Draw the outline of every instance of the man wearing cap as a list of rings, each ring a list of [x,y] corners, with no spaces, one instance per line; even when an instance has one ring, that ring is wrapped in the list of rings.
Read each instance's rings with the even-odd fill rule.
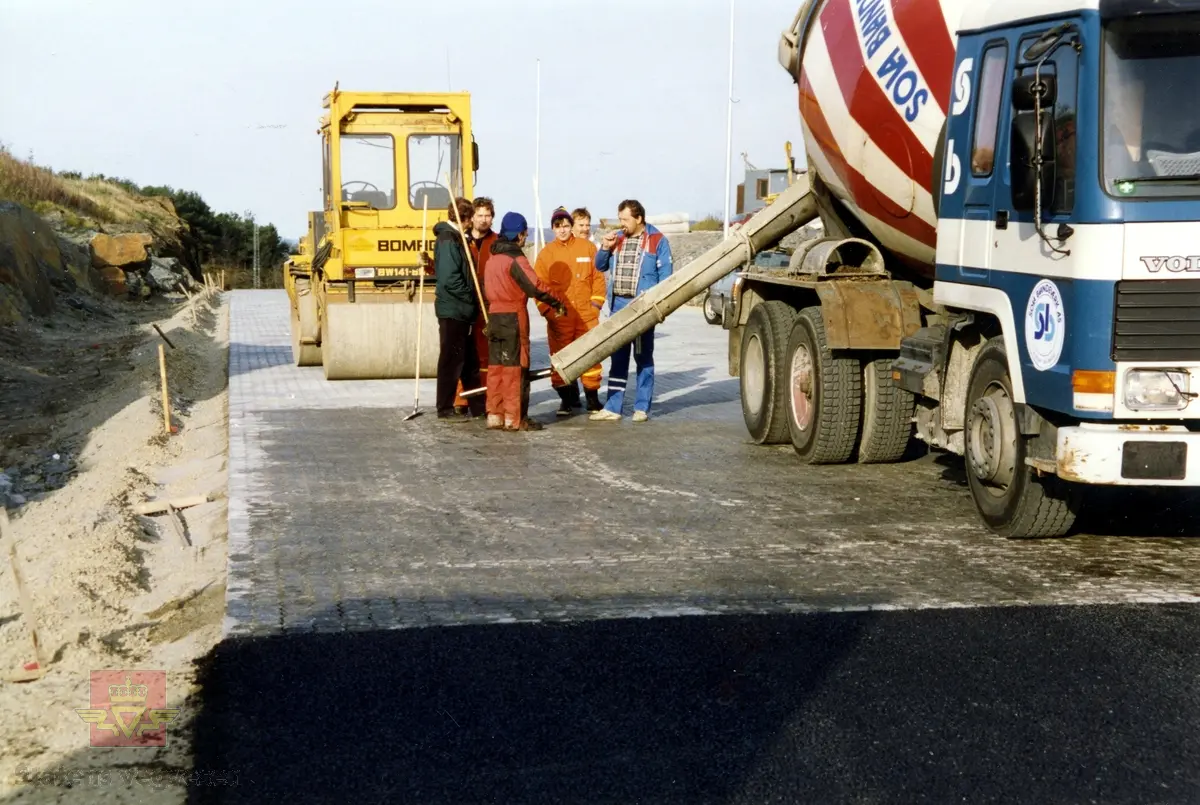
[[[595,269],[594,260],[597,249],[593,242],[574,236],[572,214],[560,206],[552,214],[550,223],[555,237],[539,254],[534,268],[537,276],[567,303],[567,315],[557,316],[548,305],[538,303],[538,310],[546,319],[550,354],[554,354],[596,326],[605,300],[606,286],[604,276]],[[557,372],[552,372],[550,381],[562,400],[557,416],[568,416],[581,406],[578,384],[567,385]],[[581,377],[589,411],[598,411],[602,407],[598,397],[601,381],[602,366],[598,364],[587,370]]]
[[[543,425],[528,418],[529,387],[530,333],[527,300],[531,298],[562,316],[567,314],[566,303],[535,274],[522,250],[527,234],[527,220],[517,212],[508,212],[502,219],[500,231],[484,270],[484,284],[489,314],[489,366],[486,407],[488,429],[521,430],[541,430]]]
[[[667,239],[659,229],[645,222],[644,206],[635,199],[625,199],[618,207],[621,229],[604,235],[594,263],[599,271],[608,273],[608,300],[610,316],[629,305],[634,299],[671,275],[673,270],[671,249]],[[604,408],[591,414],[589,419],[600,421],[617,421],[621,420],[631,349],[636,363],[636,395],[632,422],[647,422],[651,405],[655,374],[653,353],[654,345],[654,326],[644,333],[612,354],[609,370],[608,391]]]

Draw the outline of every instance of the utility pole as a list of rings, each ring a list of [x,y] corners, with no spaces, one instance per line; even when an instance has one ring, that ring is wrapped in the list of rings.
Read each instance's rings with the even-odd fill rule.
[[[724,236],[728,238],[730,223],[730,192],[732,151],[732,122],[733,100],[734,60],[734,20],[735,0],[730,0],[730,28],[729,51],[729,80],[727,104],[727,156],[724,189]]]
[[[260,286],[260,269],[259,246],[258,229],[256,221],[252,219],[253,225],[253,266],[254,288],[259,290]]]

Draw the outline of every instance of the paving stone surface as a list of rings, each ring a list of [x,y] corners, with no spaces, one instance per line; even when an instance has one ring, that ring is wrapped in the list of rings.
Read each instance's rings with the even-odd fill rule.
[[[226,634],[235,635],[401,628],[430,625],[713,613],[757,613],[1023,605],[1197,601],[1199,515],[1192,495],[1112,492],[1099,496],[1084,520],[1087,533],[1062,540],[1007,542],[980,527],[957,458],[936,454],[889,466],[806,467],[786,448],[749,444],[741,418],[737,381],[726,372],[726,332],[705,323],[698,308],[681,308],[659,327],[656,399],[650,423],[591,423],[583,416],[555,422],[556,396],[544,380],[534,386],[531,412],[548,425],[541,433],[487,432],[481,424],[442,425],[433,414],[434,383],[421,381],[421,418],[403,422],[413,405],[413,381],[326,381],[320,368],[297,368],[291,363],[286,295],[281,291],[239,291],[232,294],[230,377],[230,558]],[[535,317],[534,366],[548,366],[543,324]]]

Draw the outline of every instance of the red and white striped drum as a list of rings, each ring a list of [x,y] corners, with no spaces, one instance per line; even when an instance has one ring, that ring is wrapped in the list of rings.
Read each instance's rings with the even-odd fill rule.
[[[969,0],[809,0],[798,16],[800,43],[799,100],[806,151],[812,169],[879,242],[924,276],[932,276],[936,241],[936,217],[932,195],[935,155],[951,99],[958,23]]]

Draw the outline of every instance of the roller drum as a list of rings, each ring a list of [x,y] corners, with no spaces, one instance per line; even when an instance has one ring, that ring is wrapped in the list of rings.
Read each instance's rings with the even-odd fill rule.
[[[415,377],[418,359],[417,350],[418,312],[421,320],[420,357],[420,376],[432,378],[436,376],[439,351],[439,330],[432,300],[425,302],[423,312],[416,302],[394,301],[375,303],[364,301],[361,295],[356,303],[341,302],[328,305],[322,325],[322,354],[326,378],[330,380],[385,379],[405,379]]]

